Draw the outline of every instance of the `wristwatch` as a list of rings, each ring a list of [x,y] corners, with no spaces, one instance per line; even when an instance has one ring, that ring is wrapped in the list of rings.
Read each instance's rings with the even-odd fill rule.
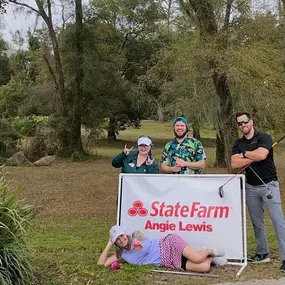
[[[245,154],[246,152],[246,150],[243,150],[242,152],[243,158],[247,158]]]

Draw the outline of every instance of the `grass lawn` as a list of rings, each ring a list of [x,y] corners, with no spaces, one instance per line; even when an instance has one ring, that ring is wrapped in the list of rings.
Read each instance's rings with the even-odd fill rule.
[[[34,284],[74,284],[78,285],[105,284],[210,284],[229,281],[234,281],[238,268],[230,266],[214,270],[210,273],[220,275],[219,279],[182,276],[162,275],[150,272],[153,267],[140,267],[123,264],[123,269],[113,273],[108,269],[96,265],[97,260],[108,239],[108,233],[110,226],[116,222],[116,198],[119,169],[113,169],[110,163],[111,157],[122,150],[125,142],[130,146],[135,144],[137,137],[142,134],[150,135],[155,143],[154,155],[159,159],[162,146],[172,137],[171,123],[160,124],[149,121],[144,121],[140,130],[129,129],[121,133],[118,141],[113,144],[108,144],[103,140],[98,142],[92,150],[98,154],[99,159],[80,163],[61,160],[49,167],[9,167],[10,190],[15,189],[20,183],[23,188],[22,198],[26,203],[36,205],[39,209],[27,239],[31,251],[31,258],[34,265],[36,279]],[[247,280],[280,278],[278,254],[275,237],[271,223],[266,214],[266,222],[272,261],[269,265],[249,265],[241,276],[239,280]],[[201,133],[208,157],[206,173],[226,173],[226,169],[217,169],[212,167],[214,160],[214,150],[213,146],[215,131],[210,129],[203,129]],[[276,163],[278,170],[283,202],[285,189],[284,142],[280,147],[276,148]],[[251,225],[248,221],[248,242],[249,254],[255,253],[255,244]]]

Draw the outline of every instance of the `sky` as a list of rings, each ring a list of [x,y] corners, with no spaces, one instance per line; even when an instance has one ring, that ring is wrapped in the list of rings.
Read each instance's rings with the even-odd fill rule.
[[[4,39],[12,45],[12,49],[17,49],[18,47],[12,41],[13,35],[17,30],[21,33],[21,37],[25,37],[29,28],[33,31],[35,27],[41,28],[44,24],[40,17],[37,18],[35,13],[27,13],[28,9],[26,9],[19,11],[15,11],[18,6],[11,3],[6,6],[7,13],[2,16],[0,22],[2,26],[0,29],[0,33],[3,35]],[[53,16],[53,20],[55,25],[61,25],[62,0],[55,0],[55,9],[54,6],[52,12]],[[20,2],[25,3],[35,8],[36,8],[35,1],[33,0],[17,0]],[[82,0],[83,4],[89,3],[89,0]],[[68,1],[72,3],[72,9],[74,9],[73,1]],[[67,12],[68,9],[65,8]],[[25,45],[22,47],[25,48]]]
[[[12,49],[16,49],[18,47],[12,43],[12,34],[19,30],[22,37],[25,37],[29,28],[32,30],[34,29],[36,21],[36,17],[34,13],[27,14],[26,12],[21,11],[15,12],[15,5],[9,4],[11,5],[7,5],[7,13],[1,16],[2,27],[0,28],[0,32],[3,36],[5,40],[9,42],[12,46]],[[265,9],[270,9],[276,4],[278,0],[253,0],[252,2],[253,10],[257,9],[261,7],[265,7]],[[55,19],[59,23],[61,18],[59,12],[61,9],[60,4],[61,0],[57,0],[54,2],[58,5],[57,13],[53,12],[56,14]],[[26,3],[34,7],[35,0],[22,0],[22,2]],[[39,20],[37,26],[37,27],[41,27],[43,24],[41,20]],[[86,4],[90,1],[88,0],[83,0],[83,3]]]
[[[12,43],[12,34],[16,32],[16,30],[19,30],[22,36],[26,34],[30,26],[32,28],[36,21],[36,18],[35,14],[28,14],[24,12],[18,12],[14,11],[15,5],[7,5],[6,9],[7,13],[2,16],[1,22],[3,27],[2,27],[1,31],[0,31],[6,41]],[[25,3],[31,2],[32,4],[33,0],[30,0]]]

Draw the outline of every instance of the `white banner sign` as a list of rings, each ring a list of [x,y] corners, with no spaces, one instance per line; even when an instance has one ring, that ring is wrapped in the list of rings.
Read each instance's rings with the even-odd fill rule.
[[[208,247],[221,248],[225,250],[227,259],[236,259],[240,260],[244,259],[244,237],[243,233],[245,229],[244,224],[244,202],[242,198],[241,179],[244,183],[244,175],[237,176],[224,186],[224,198],[221,198],[218,194],[219,187],[229,180],[232,176],[228,175],[180,175],[120,174],[118,217],[118,224],[122,225],[128,233],[138,230],[142,231],[151,238],[158,238],[171,233],[177,233],[196,249],[200,249],[205,246]]]

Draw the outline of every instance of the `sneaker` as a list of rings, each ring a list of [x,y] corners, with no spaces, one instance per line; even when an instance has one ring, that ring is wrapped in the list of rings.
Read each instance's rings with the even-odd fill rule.
[[[225,251],[222,249],[216,249],[208,247],[203,247],[202,250],[206,250],[209,249],[213,251],[213,256],[218,257],[223,256],[225,255]]]
[[[224,257],[214,257],[212,263],[213,265],[218,266],[218,267],[227,265],[228,263],[227,259]]]
[[[285,260],[284,261],[283,259],[282,264],[280,268],[280,271],[285,273]]]
[[[266,254],[256,254],[251,258],[248,259],[248,262],[252,262],[252,263],[256,262],[261,263],[266,263],[270,262],[270,258],[268,257],[268,253]]]

